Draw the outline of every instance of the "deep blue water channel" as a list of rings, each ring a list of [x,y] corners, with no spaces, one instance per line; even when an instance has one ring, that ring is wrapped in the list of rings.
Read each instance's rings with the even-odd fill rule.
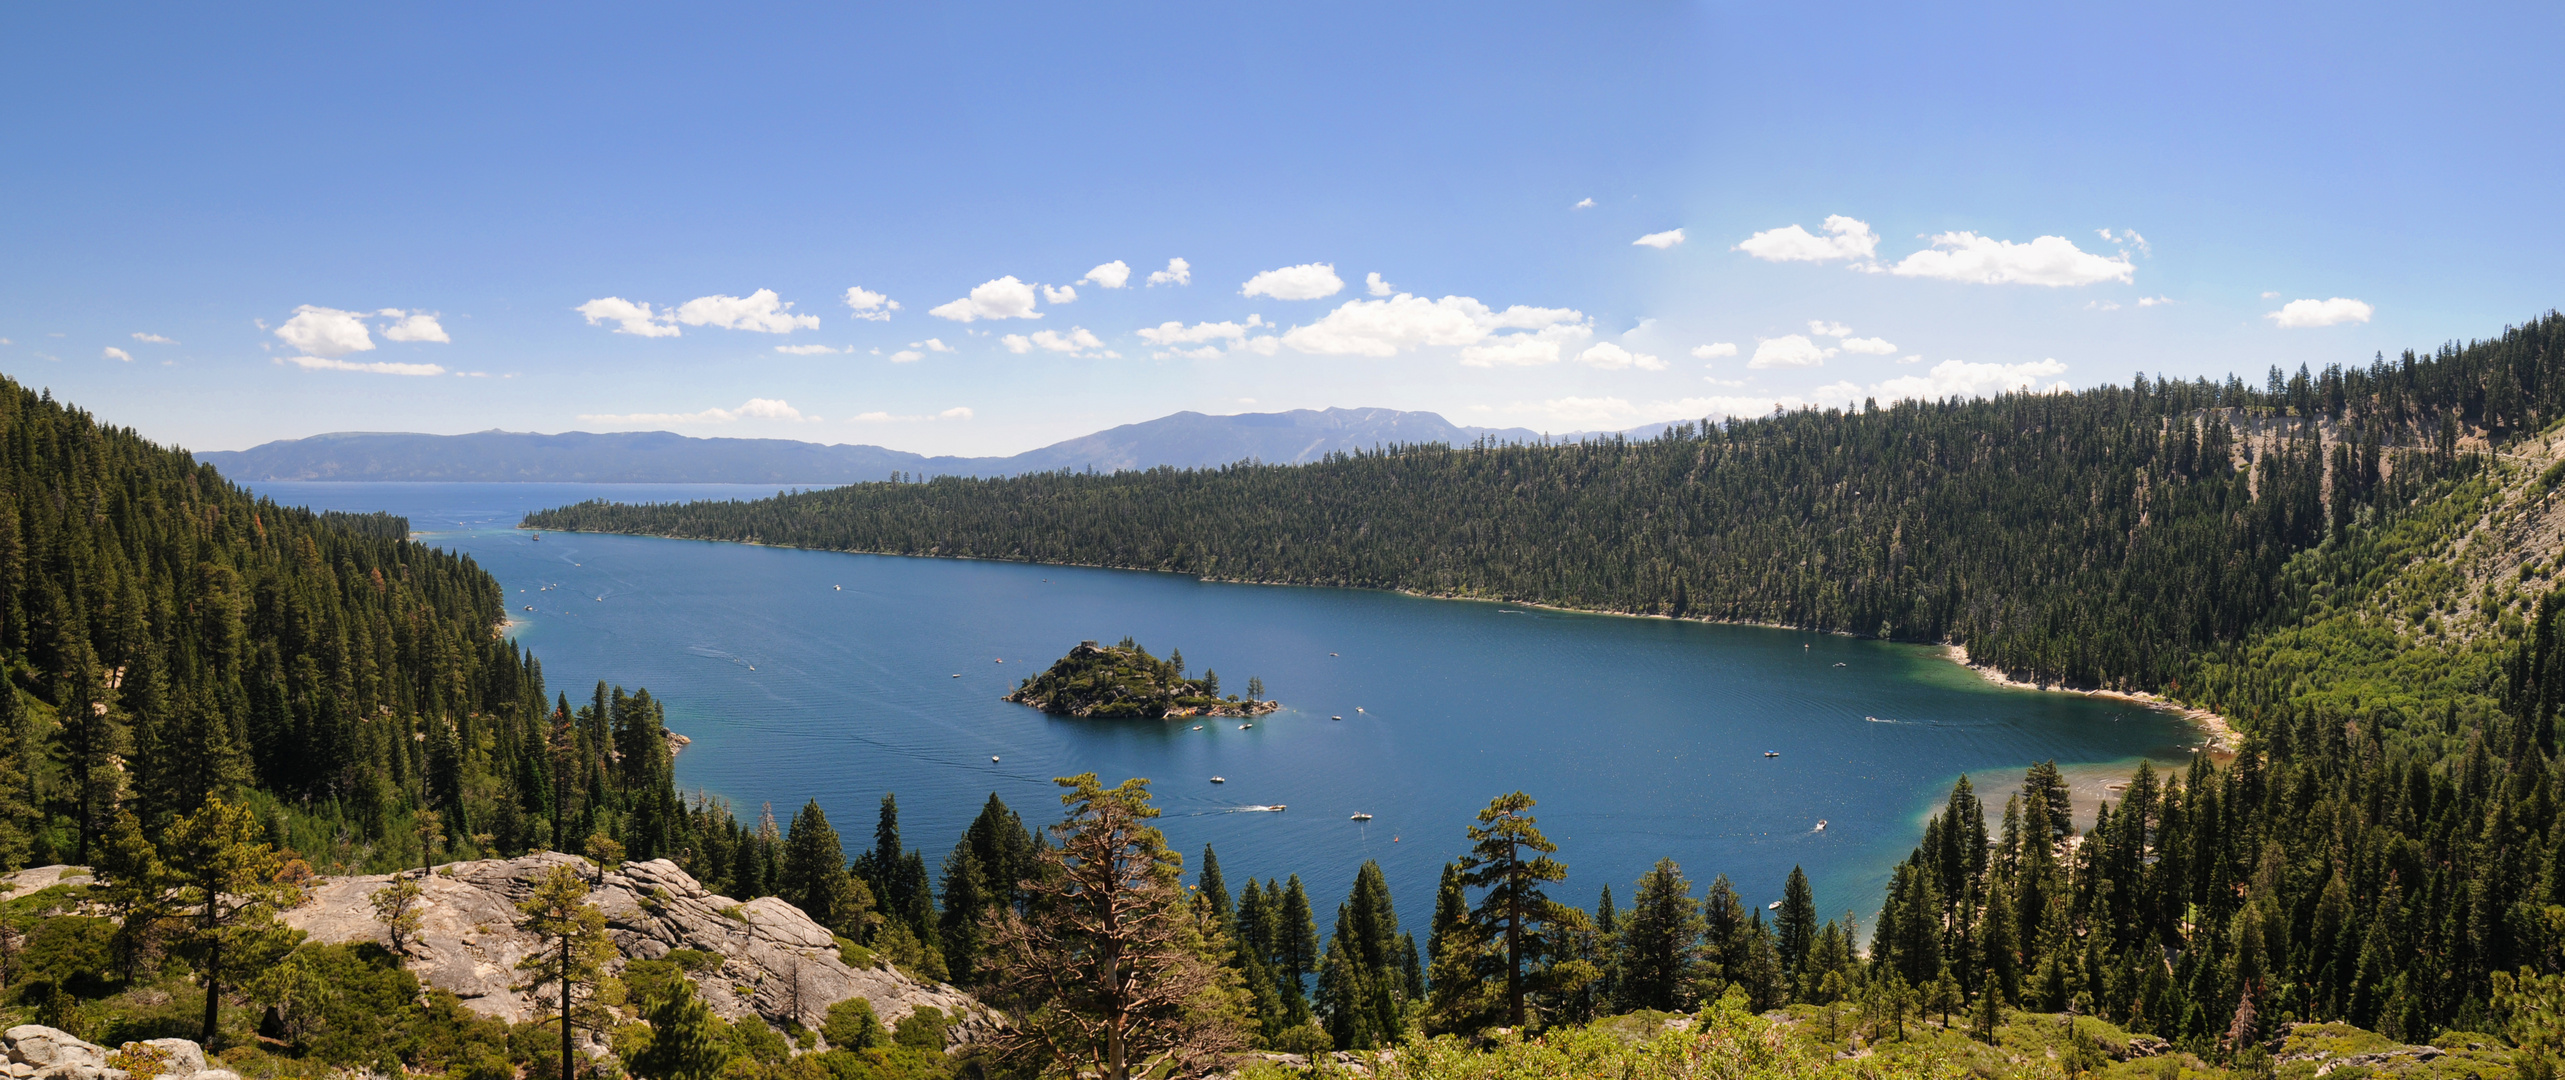
[[[2143,759],[2178,764],[2200,740],[2176,717],[2118,702],[1994,687],[1927,648],[1793,631],[1568,613],[1354,590],[1214,584],[1167,574],[797,551],[715,543],[520,531],[524,512],[599,496],[624,501],[765,497],[772,488],[717,485],[266,483],[253,486],[284,503],[408,515],[422,542],[470,554],[505,586],[518,637],[541,659],[550,687],[580,701],[597,680],[647,689],[665,701],[671,728],[694,739],[676,762],[680,787],[726,797],[748,821],[769,801],[780,821],[815,796],[850,848],[869,844],[880,795],[897,792],[905,839],[936,865],[993,790],[1031,822],[1057,821],[1055,777],[1093,770],[1109,783],[1149,776],[1167,836],[1193,868],[1205,843],[1217,846],[1227,878],[1303,876],[1324,930],[1364,859],[1382,862],[1406,927],[1423,937],[1440,865],[1465,851],[1464,829],[1493,795],[1524,789],[1571,875],[1553,896],[1588,906],[1607,882],[1626,908],[1632,882],[1660,857],[1672,857],[1700,884],[1723,872],[1756,908],[1776,898],[1792,865],[1805,866],[1823,913],[1875,912],[1889,873],[1958,775],[1973,774],[1996,808],[2028,763],[2056,759],[2092,794]],[[1159,655],[1181,648],[1191,670],[1215,669],[1231,693],[1258,675],[1285,709],[1241,731],[1237,721],[1084,721],[1049,717],[998,698],[1084,638],[1112,643],[1128,634]]]

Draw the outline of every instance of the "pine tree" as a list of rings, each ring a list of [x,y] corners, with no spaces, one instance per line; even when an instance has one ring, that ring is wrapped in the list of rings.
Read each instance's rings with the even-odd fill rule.
[[[1472,1034],[1495,1022],[1503,1003],[1494,991],[1487,977],[1495,973],[1495,957],[1472,916],[1465,892],[1466,880],[1458,863],[1447,863],[1442,870],[1428,941],[1429,979],[1428,1032]]]
[[[612,1019],[592,993],[614,951],[603,911],[586,901],[589,889],[585,878],[569,865],[555,865],[537,883],[531,896],[519,904],[519,929],[535,938],[539,946],[516,965],[529,979],[519,988],[532,994],[548,983],[556,988],[555,1010],[561,1027],[559,1080],[574,1080],[577,1071],[573,1037],[578,1026],[600,1029]]]
[[[1235,910],[1232,898],[1221,873],[1215,851],[1211,845],[1205,844],[1202,863],[1197,879],[1197,895],[1202,898],[1212,916],[1225,922],[1234,920]]]
[[[1660,859],[1652,870],[1638,881],[1629,913],[1621,929],[1616,969],[1620,974],[1620,1006],[1624,1009],[1678,1010],[1688,1007],[1687,994],[1694,979],[1704,922],[1690,884],[1673,859]]]
[[[1775,927],[1781,962],[1786,975],[1796,978],[1804,968],[1816,934],[1816,911],[1811,888],[1802,868],[1795,864],[1786,881],[1781,906],[1776,913]]]
[[[873,913],[870,891],[848,872],[838,836],[814,798],[796,814],[784,839],[776,894],[796,906],[822,926],[859,941],[870,941],[872,926],[879,920]]]
[[[1481,935],[1501,949],[1507,1023],[1519,1029],[1525,1022],[1525,965],[1547,948],[1542,932],[1555,915],[1543,885],[1565,880],[1566,867],[1548,857],[1558,849],[1536,829],[1536,820],[1527,813],[1536,802],[1519,791],[1493,799],[1466,834],[1475,846],[1459,863],[1465,886],[1486,890],[1472,916]]]
[[[650,1026],[649,1042],[628,1062],[631,1075],[646,1080],[715,1080],[732,1056],[728,1033],[685,976],[670,979],[642,1003],[642,1016]]]
[[[219,1009],[227,975],[267,964],[292,946],[292,937],[276,915],[300,903],[305,891],[288,873],[288,860],[269,846],[266,831],[252,811],[216,797],[174,824],[167,842],[174,906],[189,913],[180,946],[194,963],[206,991],[200,1042],[212,1042],[218,1029]]]

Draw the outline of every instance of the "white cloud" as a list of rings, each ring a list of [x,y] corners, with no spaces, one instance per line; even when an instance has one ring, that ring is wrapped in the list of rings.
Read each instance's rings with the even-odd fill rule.
[[[1779,367],[1789,368],[1821,366],[1826,358],[1835,355],[1837,349],[1821,348],[1806,336],[1794,334],[1775,338],[1758,338],[1758,346],[1748,364],[1749,368],[1760,369]]]
[[[926,353],[911,349],[904,349],[893,353],[887,358],[896,363],[908,363],[923,359]]]
[[[1085,276],[1078,279],[1078,283],[1092,283],[1106,289],[1120,289],[1126,287],[1132,271],[1128,264],[1120,259],[1093,267]]]
[[[577,417],[582,422],[617,425],[664,424],[680,425],[735,422],[743,419],[800,422],[817,422],[821,417],[804,414],[781,399],[752,398],[735,409],[711,408],[699,412],[681,413],[583,414]]]
[[[1035,309],[1037,301],[1034,288],[1010,275],[986,282],[972,289],[968,296],[930,309],[929,314],[950,320],[967,323],[980,319],[1041,318],[1042,314]]]
[[[155,344],[181,344],[176,340],[156,334],[141,332],[135,332],[130,335],[136,341]],[[0,339],[0,344],[7,344],[6,339]]]
[[[1242,286],[1241,296],[1265,296],[1282,300],[1305,300],[1322,298],[1333,295],[1344,288],[1344,282],[1335,272],[1331,263],[1310,263],[1264,271],[1255,275]]]
[[[588,325],[598,325],[610,321],[618,324],[613,332],[648,337],[671,337],[680,335],[683,331],[669,323],[670,316],[666,313],[654,313],[650,304],[630,302],[617,296],[589,300],[573,309],[584,316]]]
[[[2290,301],[2277,311],[2266,313],[2265,318],[2271,319],[2278,328],[2315,328],[2350,323],[2367,323],[2374,313],[2373,305],[2354,299],[2336,297],[2324,300],[2304,299]]]
[[[1045,301],[1052,304],[1063,304],[1073,302],[1078,298],[1074,286],[1055,286],[1043,285],[1041,289]]]
[[[2168,297],[2167,296],[2141,297],[2137,302],[2138,306],[2142,308],[2165,305],[2175,303]]]
[[[1698,359],[1707,360],[1724,357],[1732,357],[1738,355],[1739,351],[1737,344],[1726,342],[1718,342],[1697,346],[1690,351],[1690,355]]]
[[[783,302],[772,289],[759,289],[745,298],[717,294],[695,298],[676,308],[670,315],[677,321],[691,326],[708,326],[768,333],[788,333],[797,328],[815,328],[821,323],[817,316],[790,314],[792,302]]]
[[[2106,311],[2120,310],[2121,305],[2116,302],[2103,300],[2088,301],[2085,310]]]
[[[1104,343],[1094,334],[1082,327],[1073,327],[1066,333],[1047,329],[1036,332],[1029,337],[1022,335],[1006,335],[1000,341],[1011,353],[1026,354],[1037,348],[1051,352],[1090,356],[1095,354],[1083,351],[1101,349]]]
[[[943,342],[938,338],[931,337],[922,341],[909,343],[909,347],[913,349],[921,348],[929,352],[942,353],[950,353],[956,351],[953,347]]]
[[[1586,197],[1573,204],[1572,209],[1577,210],[1591,208],[1596,205],[1595,200],[1590,197]]]
[[[882,411],[872,411],[861,413],[850,419],[850,423],[914,422],[931,422],[939,420],[971,420],[975,415],[972,409],[958,406],[932,414],[901,415]]]
[[[1903,376],[1870,386],[1869,395],[1884,402],[1907,399],[1938,400],[1952,396],[1985,397],[2007,392],[2039,389],[2038,382],[2065,373],[2066,365],[2053,359],[2018,364],[1971,363],[1946,359],[1920,375]],[[2067,390],[2067,384],[2060,380],[2045,388],[2051,392]]]
[[[844,350],[820,344],[805,344],[801,345],[779,345],[774,347],[777,353],[789,355],[820,355],[851,351],[851,346]]]
[[[1684,229],[1679,228],[1645,235],[1633,241],[1633,246],[1644,246],[1664,250],[1680,244],[1685,240]]]
[[[1545,327],[1535,332],[1489,336],[1477,344],[1462,348],[1458,355],[1462,366],[1484,367],[1501,366],[1536,366],[1558,362],[1564,346],[1591,336],[1590,325],[1563,323]]]
[[[118,347],[109,346],[103,349],[102,358],[116,360],[129,363],[134,359],[129,353]]]
[[[1756,258],[1778,262],[1800,261],[1823,262],[1841,259],[1865,263],[1873,259],[1879,239],[1867,223],[1841,215],[1832,215],[1825,219],[1822,227],[1828,235],[1824,237],[1813,235],[1797,224],[1755,233],[1732,248]]]
[[[275,359],[276,364],[291,363],[306,369],[331,370],[410,376],[432,376],[445,374],[448,370],[434,363],[373,362],[357,362],[305,355]]]
[[[1891,355],[1898,351],[1896,346],[1879,337],[1862,338],[1846,337],[1840,342],[1842,350],[1848,353],[1876,355]]]
[[[1397,291],[1396,286],[1384,280],[1378,272],[1369,272],[1366,278],[1366,285],[1369,295],[1380,297],[1394,295]]]
[[[1135,332],[1141,339],[1153,345],[1172,346],[1224,340],[1234,342],[1244,340],[1251,329],[1268,325],[1257,315],[1251,315],[1245,323],[1231,321],[1199,323],[1189,327],[1180,322],[1170,321],[1155,327],[1141,329]]]
[[[1163,284],[1181,286],[1190,284],[1190,264],[1184,258],[1171,258],[1164,270],[1151,273],[1146,281],[1149,286],[1155,286]]]
[[[1827,322],[1820,320],[1811,320],[1808,324],[1812,335],[1837,337],[1842,338],[1852,333],[1851,328],[1844,324]]]
[[[368,351],[376,348],[360,313],[307,305],[296,307],[294,316],[274,331],[275,336],[304,353],[320,357],[337,357],[352,352]]]
[[[1386,299],[1348,301],[1313,323],[1295,327],[1282,336],[1282,342],[1305,354],[1388,357],[1425,346],[1467,347],[1480,345],[1501,330],[1522,330],[1551,335],[1551,339],[1588,336],[1592,329],[1582,313],[1566,308],[1538,308],[1518,305],[1497,311],[1471,297],[1449,296],[1433,301],[1406,293]],[[1500,348],[1521,350],[1535,348],[1506,339],[1496,343]],[[1486,354],[1488,362],[1496,362],[1493,354]]]
[[[1634,367],[1640,370],[1659,371],[1666,369],[1666,363],[1655,355],[1633,352],[1611,342],[1602,342],[1589,347],[1577,356],[1577,362],[1605,370],[1619,370]]]
[[[1962,231],[1939,234],[1931,238],[1932,248],[1912,253],[1889,269],[1893,274],[1979,284],[2024,284],[2056,287],[2089,285],[2110,281],[2133,281],[2133,267],[2125,253],[2113,258],[2082,251],[2063,236],[2041,236],[2028,243],[2005,241]]]
[[[2134,246],[2143,254],[2151,255],[2151,245],[2143,236],[2133,229],[2124,229],[2115,234],[2109,227],[2096,230],[2100,237],[2107,242],[2120,243]]]
[[[450,343],[450,338],[439,322],[436,313],[395,309],[384,309],[377,314],[398,320],[383,330],[384,339],[396,342],[419,342]]]
[[[857,318],[869,321],[886,321],[900,308],[900,304],[885,294],[871,291],[858,286],[850,286],[844,293],[843,300]]]
[[[2268,300],[2271,299],[2277,299],[2281,294],[2275,291],[2266,291],[2260,294],[2260,298]]]
[[[1924,358],[1918,354],[1914,355],[1909,355],[1898,359],[1894,362],[1902,365],[1909,364],[1920,363]]]

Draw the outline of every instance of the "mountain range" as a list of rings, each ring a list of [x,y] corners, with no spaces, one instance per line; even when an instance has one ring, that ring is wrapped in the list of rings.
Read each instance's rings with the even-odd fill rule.
[[[197,452],[194,457],[236,480],[836,484],[887,479],[894,471],[915,475],[1007,476],[1033,472],[1214,467],[1246,460],[1283,464],[1307,463],[1331,454],[1399,444],[1541,441],[1545,435],[1524,428],[1459,427],[1436,413],[1375,408],[1333,408],[1217,416],[1188,411],[1114,428],[1006,457],[927,456],[865,444],[826,444],[780,439],[696,438],[663,431],[548,434],[494,430],[458,435],[348,431],[266,443],[247,450]],[[1637,430],[1653,435],[1656,424]]]

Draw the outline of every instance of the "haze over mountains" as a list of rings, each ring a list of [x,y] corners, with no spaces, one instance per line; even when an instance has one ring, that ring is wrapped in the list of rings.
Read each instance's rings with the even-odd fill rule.
[[[1508,442],[1539,441],[1543,434],[1525,429],[1454,426],[1437,413],[1373,408],[1329,409],[1213,416],[1190,411],[1114,428],[1007,457],[932,457],[865,444],[826,444],[776,439],[697,438],[662,432],[539,434],[493,430],[461,435],[350,432],[271,442],[243,451],[198,452],[195,457],[236,480],[838,484],[888,479],[890,474],[996,476],[1049,471],[1213,467],[1249,459],[1270,463],[1305,463],[1333,453],[1405,443],[1463,444],[1486,436]]]

